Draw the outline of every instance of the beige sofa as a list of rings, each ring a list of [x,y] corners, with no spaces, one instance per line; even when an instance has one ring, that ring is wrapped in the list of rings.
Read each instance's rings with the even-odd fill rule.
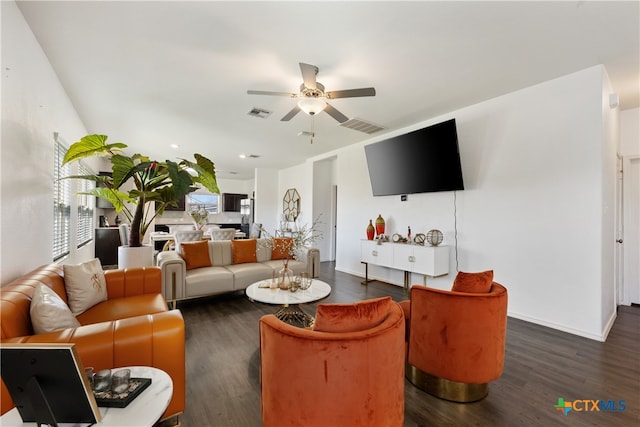
[[[157,259],[157,265],[162,269],[162,291],[167,301],[174,303],[180,300],[220,294],[246,289],[251,284],[258,281],[272,278],[275,271],[276,275],[283,267],[283,260],[271,260],[272,250],[265,239],[257,239],[256,262],[233,264],[232,240],[214,240],[208,241],[209,256],[212,266],[196,268],[188,270],[184,259],[178,251],[165,251],[158,254]],[[318,277],[319,271],[319,251],[315,248],[303,248],[295,260],[290,260],[288,265],[295,275],[307,271],[311,277]]]

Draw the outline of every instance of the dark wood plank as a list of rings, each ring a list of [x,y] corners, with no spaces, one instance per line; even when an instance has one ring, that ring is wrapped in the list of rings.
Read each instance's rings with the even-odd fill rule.
[[[405,426],[640,426],[640,307],[620,307],[618,317],[607,341],[602,343],[515,319],[509,318],[504,372],[502,377],[491,384],[488,397],[477,403],[459,404],[441,400],[422,392],[406,381],[405,394]],[[183,313],[186,325],[187,379],[187,408],[181,419],[183,427],[216,426],[232,427],[260,426],[259,341],[258,320],[262,315],[275,312],[278,307],[249,301],[242,292],[232,294],[183,302],[178,305]],[[332,263],[322,263],[320,278],[333,285],[332,294],[320,302],[349,302],[389,295],[395,300],[407,299],[402,287],[376,282],[360,285],[361,278],[335,271]],[[625,400],[626,411],[572,412],[565,416],[553,408],[560,396],[567,401],[586,399],[591,400]],[[304,309],[314,315],[317,303],[305,305]]]

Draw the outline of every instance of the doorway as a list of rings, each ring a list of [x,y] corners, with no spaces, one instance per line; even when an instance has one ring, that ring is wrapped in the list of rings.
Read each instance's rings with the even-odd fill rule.
[[[338,192],[337,185],[332,185],[331,204],[331,252],[329,261],[336,261],[337,239],[337,190]]]
[[[620,303],[625,305],[634,304],[640,304],[640,258],[640,156],[629,156],[622,159],[622,195],[621,199],[622,227],[619,234],[618,241],[621,247],[621,258],[622,262],[620,278],[622,282]]]

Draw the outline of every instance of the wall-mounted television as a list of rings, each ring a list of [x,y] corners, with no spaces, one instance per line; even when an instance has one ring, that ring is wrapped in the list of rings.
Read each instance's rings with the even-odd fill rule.
[[[446,121],[371,144],[365,146],[365,151],[373,195],[380,196],[460,190],[464,189],[455,118]]]

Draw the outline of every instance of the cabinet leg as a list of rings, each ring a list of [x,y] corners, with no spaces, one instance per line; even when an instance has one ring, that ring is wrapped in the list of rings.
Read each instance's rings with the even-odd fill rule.
[[[361,262],[365,267],[365,280],[361,282],[361,285],[368,285],[369,282],[374,281],[368,279],[368,263],[366,262]]]

